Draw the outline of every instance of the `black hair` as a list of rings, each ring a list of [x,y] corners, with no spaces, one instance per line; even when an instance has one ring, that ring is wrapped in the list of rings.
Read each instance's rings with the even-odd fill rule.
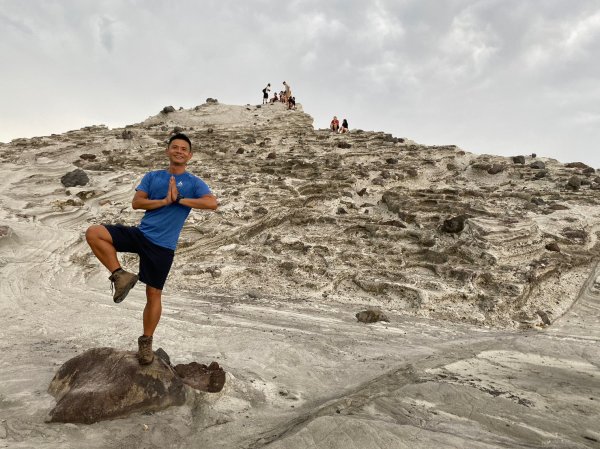
[[[177,133],[170,137],[170,138],[168,142],[168,146],[170,145],[172,141],[177,140],[182,140],[186,141],[189,145],[190,153],[192,150],[192,145],[190,139],[185,134],[181,133]]]

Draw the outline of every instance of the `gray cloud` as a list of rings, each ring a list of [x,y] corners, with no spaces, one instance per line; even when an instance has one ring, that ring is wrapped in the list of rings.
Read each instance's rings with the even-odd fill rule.
[[[579,159],[600,166],[594,143],[600,138],[600,89],[597,85],[600,63],[595,56],[600,45],[600,5],[594,0],[527,2],[512,0],[447,0],[305,1],[273,2],[264,0],[195,2],[190,0],[172,3],[160,0],[103,0],[96,2],[7,0],[0,15],[0,49],[8,62],[0,92],[6,106],[0,114],[0,140],[62,131],[98,122],[117,127],[143,119],[168,104],[190,108],[210,96],[234,104],[258,103],[261,87],[269,81],[277,88],[287,79],[306,111],[315,117],[315,126],[325,127],[334,114],[348,118],[351,127],[384,130],[430,144],[455,143],[470,151],[510,155],[533,152],[563,160]]]
[[[98,21],[98,27],[99,39],[103,47],[110,53],[113,49],[113,45],[114,39],[113,32],[112,28],[114,27],[115,21],[105,16],[101,16]]]

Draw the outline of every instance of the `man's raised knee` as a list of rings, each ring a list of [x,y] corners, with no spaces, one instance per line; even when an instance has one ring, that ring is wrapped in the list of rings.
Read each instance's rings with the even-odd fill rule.
[[[88,227],[85,234],[86,240],[88,244],[95,240],[100,239],[104,229],[105,231],[106,229],[104,226],[100,225],[93,225],[89,227]]]

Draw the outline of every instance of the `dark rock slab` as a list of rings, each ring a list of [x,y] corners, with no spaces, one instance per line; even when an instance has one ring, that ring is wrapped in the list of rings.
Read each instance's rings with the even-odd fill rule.
[[[337,143],[337,147],[343,149],[348,149],[352,147],[352,145],[350,143],[341,141]]]
[[[493,164],[488,170],[487,168],[487,173],[493,175],[503,172],[505,168],[504,165],[500,164]]]
[[[538,197],[533,197],[531,200],[532,203],[536,205],[541,206],[545,204],[546,204],[544,200],[542,198]]]
[[[492,165],[488,163],[482,162],[477,162],[473,164],[472,165],[471,167],[476,170],[487,171],[491,169]]]
[[[567,206],[562,204],[557,203],[553,203],[548,206],[550,210],[567,210],[571,209]]]
[[[544,325],[550,325],[551,323],[551,321],[547,313],[548,312],[546,312],[542,310],[537,310],[536,313],[541,319]]]
[[[463,215],[458,216],[454,217],[444,220],[444,221],[441,227],[441,231],[447,233],[460,233],[464,229],[464,225],[467,217]]]
[[[82,186],[86,185],[89,181],[87,174],[81,169],[76,169],[64,175],[61,179],[61,183],[66,187]]]
[[[200,364],[196,362],[192,362],[188,364],[179,364],[175,366],[175,370],[185,384],[197,390],[209,392],[219,392],[223,389],[225,382],[225,371],[221,368],[217,362],[213,362],[209,365]]]
[[[574,190],[579,190],[581,186],[581,179],[577,176],[572,176],[567,182],[567,188]]]
[[[395,213],[399,212],[404,205],[406,201],[406,196],[391,190],[389,190],[385,192],[384,191],[381,197],[381,202],[386,205],[389,211]]]
[[[546,168],[545,163],[541,161],[534,161],[529,165],[532,169],[543,170]]]
[[[182,405],[186,398],[186,386],[171,366],[157,356],[150,365],[140,366],[134,351],[121,351],[111,348],[93,348],[63,364],[51,382],[48,391],[57,399],[57,403],[48,418],[49,422],[89,423],[126,416],[133,412],[154,411],[174,405]]]
[[[561,251],[559,246],[558,243],[554,242],[552,242],[547,244],[546,243],[545,247],[548,251],[559,252]]]
[[[372,323],[380,321],[384,321],[389,322],[388,317],[382,312],[377,310],[370,309],[356,313],[355,317],[359,322],[368,323]]]
[[[174,112],[176,111],[174,107],[172,106],[166,106],[160,111],[165,114]]]
[[[512,157],[513,163],[516,164],[525,164],[525,157],[521,155],[522,156],[516,156]]]
[[[565,167],[570,168],[574,168],[581,169],[592,168],[586,164],[582,162],[572,162],[570,163],[565,164]]]

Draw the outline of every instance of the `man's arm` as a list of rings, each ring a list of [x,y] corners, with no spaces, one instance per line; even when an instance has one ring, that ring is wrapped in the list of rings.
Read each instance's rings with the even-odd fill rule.
[[[166,206],[172,203],[171,195],[169,193],[164,199],[158,200],[154,200],[148,199],[148,193],[143,191],[137,190],[132,201],[132,208],[135,209],[152,210],[157,209],[161,207]]]
[[[198,198],[184,198],[179,201],[179,204],[196,209],[207,209],[216,210],[218,206],[218,202],[214,194],[208,194]]]

